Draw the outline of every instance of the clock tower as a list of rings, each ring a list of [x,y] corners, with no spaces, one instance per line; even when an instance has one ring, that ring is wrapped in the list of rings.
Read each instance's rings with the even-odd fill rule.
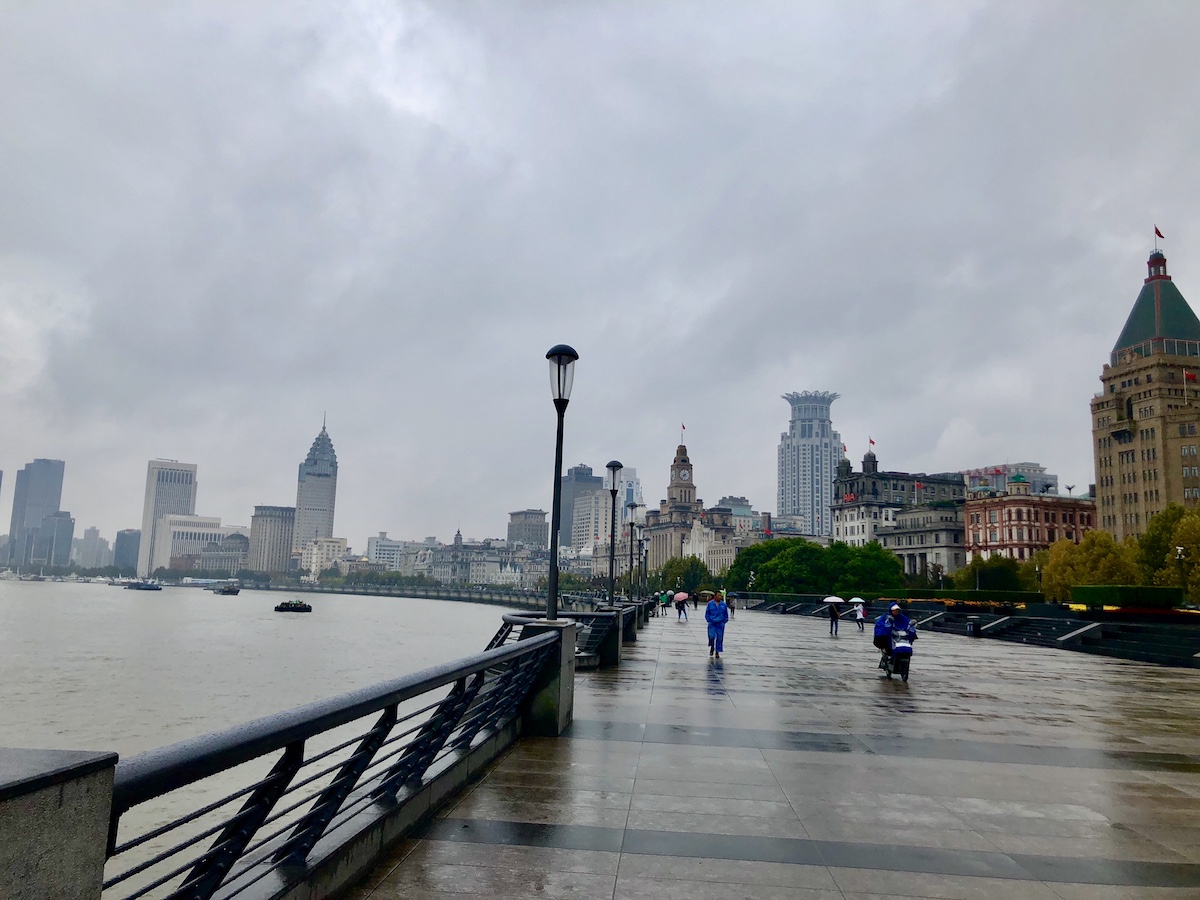
[[[686,445],[679,445],[670,470],[670,482],[668,488],[668,504],[692,504],[695,500],[695,489],[692,479],[693,474],[692,465],[687,455]]]
[[[658,569],[669,559],[682,556],[684,540],[691,533],[693,522],[701,520],[704,514],[703,503],[698,497],[693,477],[693,467],[685,445],[679,444],[670,468],[670,478],[666,499],[660,501],[658,510],[648,510],[646,516],[647,536],[649,540],[647,563],[651,570]]]

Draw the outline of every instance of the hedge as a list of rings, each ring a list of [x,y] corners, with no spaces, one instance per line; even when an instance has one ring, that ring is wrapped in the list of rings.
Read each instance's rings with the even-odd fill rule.
[[[1111,606],[1127,608],[1158,609],[1170,609],[1180,606],[1184,599],[1182,590],[1177,587],[1169,587],[1126,585],[1094,585],[1092,586],[1076,586],[1071,589],[1072,601],[1092,607]]]
[[[919,589],[909,589],[901,592],[906,599],[921,600],[955,600],[965,602],[982,602],[1007,604],[1030,603],[1045,603],[1045,598],[1040,592],[992,590],[956,589],[933,590]]]

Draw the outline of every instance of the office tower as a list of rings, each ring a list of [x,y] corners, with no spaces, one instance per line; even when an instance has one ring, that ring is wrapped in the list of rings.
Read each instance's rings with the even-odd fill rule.
[[[642,487],[635,467],[626,467],[621,470],[621,476],[619,481],[617,502],[618,508],[618,525],[629,523],[631,516],[638,517],[636,510],[630,511],[629,506],[630,502],[640,507],[644,505],[643,500]]]
[[[1143,534],[1151,518],[1172,502],[1196,510],[1200,496],[1200,434],[1200,394],[1196,382],[1200,361],[1200,321],[1167,273],[1165,254],[1155,250],[1148,259],[1148,275],[1100,376],[1104,390],[1091,399],[1098,527],[1111,532],[1118,541]]]
[[[92,526],[86,528],[79,544],[77,560],[80,567],[86,569],[96,568],[100,566],[100,539],[98,527]]]
[[[136,529],[126,529],[117,532],[114,545],[112,564],[123,573],[127,572],[131,573],[136,572],[138,563],[141,532]]]
[[[561,517],[559,538],[560,546],[567,547],[574,546],[573,530],[574,508],[576,498],[604,487],[604,477],[593,475],[591,467],[581,464],[569,469],[561,480],[561,504],[560,509]]]
[[[9,532],[9,559],[12,564],[19,565],[31,562],[34,551],[37,531],[47,517],[59,512],[65,466],[64,460],[36,459],[17,472],[14,487],[14,497]]]
[[[252,517],[246,568],[256,572],[271,573],[287,571],[292,552],[296,510],[294,507],[256,506]]]
[[[166,559],[165,568],[169,565],[169,547],[161,554],[156,548],[158,522],[165,516],[172,515],[192,516],[195,512],[197,485],[197,465],[162,459],[149,461],[148,467],[137,569],[138,576],[147,577],[159,565],[151,565],[157,560]]]
[[[801,532],[816,536],[829,536],[832,530],[830,507],[833,501],[833,483],[844,451],[840,436],[831,426],[830,405],[841,395],[829,392],[802,391],[782,395],[792,407],[788,431],[781,434],[777,459],[777,516],[794,517]]]
[[[29,561],[30,565],[65,567],[69,565],[73,539],[74,521],[69,512],[57,511],[44,518],[38,528],[26,533],[33,537],[32,544],[33,549]]]
[[[542,510],[528,509],[510,513],[510,520],[507,531],[507,540],[510,545],[522,544],[529,548],[544,550],[548,545],[549,526],[546,519],[547,513]]]
[[[221,543],[229,534],[244,533],[248,530],[241,526],[222,526],[220,517],[207,517],[191,515],[165,515],[157,521],[154,542],[154,553],[148,567],[151,573],[161,568],[182,570],[196,568],[201,552],[212,542]]]
[[[292,553],[299,553],[308,542],[316,538],[330,538],[333,533],[338,465],[335,450],[323,422],[322,428],[312,445],[305,460],[298,466],[298,483],[292,546]]]

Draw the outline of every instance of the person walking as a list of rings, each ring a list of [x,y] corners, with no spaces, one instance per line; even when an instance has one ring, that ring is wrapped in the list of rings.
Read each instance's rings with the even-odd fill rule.
[[[686,623],[688,619],[688,616],[686,602],[686,595],[681,592],[676,595],[675,605],[677,610],[677,621],[681,619]]]
[[[859,632],[864,632],[865,611],[862,604],[855,604],[855,616]]]
[[[840,616],[837,603],[829,603],[830,632],[830,636],[836,636],[838,632],[838,627]]]
[[[735,597],[727,595],[723,591],[722,596],[727,607],[730,619],[734,618],[735,606]]]
[[[717,595],[707,603],[705,616],[708,626],[709,655],[719,659],[723,650],[723,639],[725,627],[729,617],[729,611],[721,597]]]

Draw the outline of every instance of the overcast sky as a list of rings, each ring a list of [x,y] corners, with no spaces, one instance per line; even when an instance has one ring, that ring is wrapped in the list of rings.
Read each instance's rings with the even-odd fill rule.
[[[165,457],[199,464],[199,513],[246,525],[255,504],[294,504],[296,472],[326,413],[340,465],[335,532],[363,551],[367,535],[502,537],[510,510],[551,505],[554,429],[544,351],[562,341],[581,353],[566,428],[565,464],[619,459],[638,468],[650,504],[663,497],[681,421],[704,501],[735,493],[774,511],[777,442],[789,419],[785,391],[836,390],[833,418],[857,467],[871,435],[883,468],[930,472],[1033,459],[1082,491],[1093,479],[1088,400],[1142,282],[1155,223],[1181,292],[1200,302],[1199,5],[1095,2],[561,3],[232,2],[91,4],[2,0],[0,61],[0,529],[7,529],[15,470],[35,456],[66,459],[63,507],[107,536],[140,522],[147,459]]]

